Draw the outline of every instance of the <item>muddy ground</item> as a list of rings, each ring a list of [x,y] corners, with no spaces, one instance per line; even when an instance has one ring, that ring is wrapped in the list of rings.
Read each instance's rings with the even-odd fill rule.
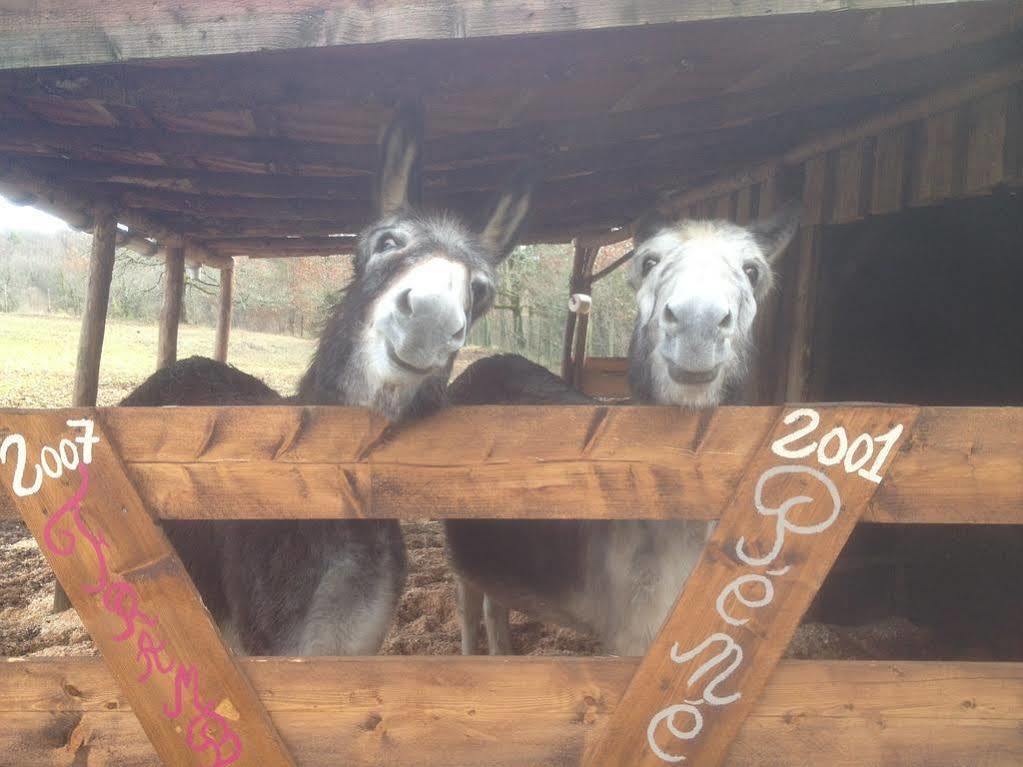
[[[20,522],[0,522],[0,656],[94,655],[93,645],[73,610],[57,615],[50,615],[54,579],[33,538]],[[449,655],[459,653],[459,632],[453,580],[444,558],[443,533],[438,522],[408,523],[404,526],[410,561],[409,579],[392,629],[381,652],[392,655]],[[930,633],[898,618],[854,628],[809,624],[801,627],[789,648],[789,656],[805,658],[933,658],[937,651]],[[513,612],[512,619],[513,642],[518,655],[590,655],[600,652],[596,641],[570,630],[545,625]]]

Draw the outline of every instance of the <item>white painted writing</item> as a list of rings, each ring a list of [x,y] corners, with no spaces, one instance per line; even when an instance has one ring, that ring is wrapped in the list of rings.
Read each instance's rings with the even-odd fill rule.
[[[65,438],[60,441],[57,450],[51,446],[45,446],[41,449],[39,462],[34,465],[34,478],[29,485],[24,484],[28,461],[28,449],[23,435],[14,433],[8,435],[0,445],[0,463],[6,464],[11,447],[15,449],[14,459],[15,465],[12,488],[16,496],[25,497],[33,495],[39,491],[42,485],[44,475],[53,479],[59,479],[66,470],[74,471],[82,464],[91,464],[93,446],[101,441],[94,435],[94,422],[90,419],[74,419],[66,422],[69,427],[83,430],[83,434],[76,436],[73,441]]]
[[[820,441],[812,441],[798,447],[792,446],[813,433],[820,425],[820,414],[812,408],[800,408],[786,415],[782,423],[790,425],[800,420],[806,420],[806,424],[772,443],[772,451],[780,457],[790,459],[803,459],[816,452],[818,462],[824,466],[835,466],[841,464],[847,473],[857,473],[861,477],[877,484],[881,482],[880,472],[891,451],[903,433],[903,424],[898,424],[884,434],[875,437],[868,434],[860,434],[850,443],[848,434],[844,427],[838,426],[826,433]],[[871,457],[875,458],[870,468],[864,469]],[[875,443],[882,447],[874,457]]]

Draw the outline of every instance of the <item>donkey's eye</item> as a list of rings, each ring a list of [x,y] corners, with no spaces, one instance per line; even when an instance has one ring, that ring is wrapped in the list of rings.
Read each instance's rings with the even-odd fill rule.
[[[656,256],[648,255],[643,260],[641,268],[643,277],[647,276],[652,269],[658,264],[660,259]]]
[[[377,254],[396,249],[402,246],[403,242],[399,237],[393,234],[388,233],[379,237],[374,248],[374,254]]]
[[[471,284],[472,293],[474,306],[478,306],[488,298],[491,287],[488,280],[481,278],[474,278]]]
[[[744,265],[743,270],[749,280],[751,286],[756,287],[760,278],[760,268],[755,264],[752,263]]]

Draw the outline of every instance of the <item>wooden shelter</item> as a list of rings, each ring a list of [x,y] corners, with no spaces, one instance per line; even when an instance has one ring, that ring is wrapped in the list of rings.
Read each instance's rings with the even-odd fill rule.
[[[4,494],[35,534],[105,658],[12,661],[0,667],[0,761],[21,764],[335,764],[654,765],[685,750],[689,764],[1014,765],[1023,762],[1023,671],[1017,663],[777,662],[792,632],[859,517],[881,523],[1023,524],[1023,414],[1019,408],[812,407],[820,426],[803,467],[778,450],[807,409],[780,406],[814,397],[822,328],[821,245],[827,226],[1012,187],[1023,181],[1023,5],[1018,0],[950,3],[816,0],[669,2],[425,2],[410,6],[332,1],[281,3],[45,1],[0,12],[0,194],[54,213],[95,236],[72,411],[0,411],[0,435],[27,445],[29,467],[79,444],[86,486],[57,463],[37,491],[23,493],[11,461],[0,469]],[[762,406],[693,414],[666,408],[481,408],[454,410],[383,441],[384,424],[362,411],[340,408],[96,410],[94,406],[115,245],[166,258],[159,365],[175,360],[184,266],[203,263],[224,272],[216,356],[227,357],[233,258],[344,254],[369,215],[376,134],[401,99],[422,102],[427,120],[426,201],[476,217],[487,198],[523,161],[534,160],[544,176],[526,239],[577,243],[572,294],[591,295],[601,245],[621,239],[637,216],[656,205],[675,214],[751,220],[789,197],[801,197],[808,216],[781,274],[782,288],[759,318],[763,355],[748,395]],[[715,518],[723,521],[650,655],[640,659],[234,659],[155,520],[163,518],[415,517],[436,508],[456,517]],[[732,553],[744,539],[769,551],[773,528],[757,524],[751,502],[754,484],[778,469],[815,471],[841,495],[842,512],[815,534],[791,539],[766,601],[742,597],[736,579],[766,576]],[[586,361],[584,312],[566,330],[565,372],[578,384],[620,391],[621,361]],[[744,643],[746,662],[690,694],[706,670],[671,658],[705,638]],[[730,593],[762,611],[744,629],[713,599]],[[871,446],[860,464],[853,445]]]

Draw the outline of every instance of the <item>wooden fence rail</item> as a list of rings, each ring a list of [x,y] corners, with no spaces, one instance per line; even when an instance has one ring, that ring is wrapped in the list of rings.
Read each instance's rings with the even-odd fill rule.
[[[500,767],[576,765],[584,747],[614,711],[639,659],[585,658],[441,658],[251,659],[240,662],[299,764],[309,767],[320,765],[445,767],[456,764],[484,764]],[[730,767],[826,763],[835,767],[906,767],[928,764],[1003,767],[1023,763],[1023,742],[1018,717],[1023,698],[1023,665],[992,663],[786,661],[780,664],[740,732],[724,764]],[[43,659],[0,663],[0,763],[42,767],[86,764],[149,767],[160,764],[126,700],[99,659]]]
[[[748,408],[728,407],[705,413],[653,407],[458,407],[394,433],[383,422],[356,408],[273,408],[69,409],[58,414],[65,419],[93,416],[121,455],[128,473],[149,512],[161,518],[265,518],[392,517],[416,519],[451,517],[716,518],[752,455],[781,412],[777,407]],[[1022,523],[1023,512],[1023,408],[935,408],[925,407],[892,469],[864,514],[865,521],[893,523]],[[13,507],[0,505],[0,518],[16,518]],[[41,445],[29,445],[29,458],[38,462]],[[0,411],[0,437],[4,432],[4,415],[22,411]],[[821,413],[852,406],[820,406]],[[0,493],[0,504],[11,502]]]

